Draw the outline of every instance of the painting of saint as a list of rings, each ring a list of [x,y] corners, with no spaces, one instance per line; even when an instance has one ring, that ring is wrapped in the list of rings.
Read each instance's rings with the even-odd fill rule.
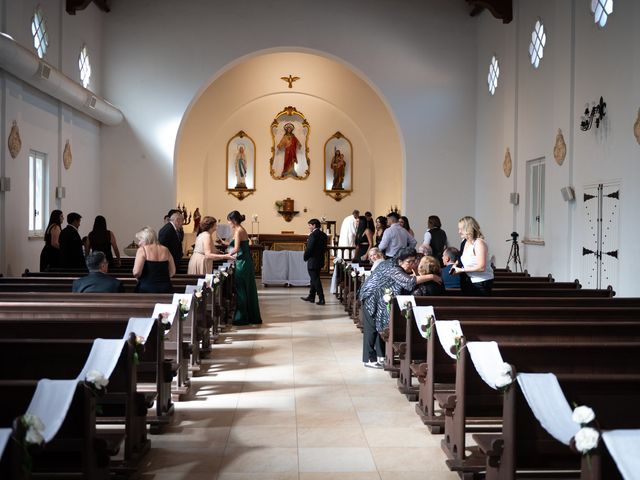
[[[275,179],[281,180],[290,178],[301,181],[309,176],[309,167],[310,161],[308,157],[309,148],[308,144],[309,132],[309,125],[303,114],[294,107],[285,107],[285,109],[276,116],[271,125],[272,145],[272,156],[270,160],[270,174]]]
[[[280,176],[284,178],[288,176],[298,176],[296,172],[295,167],[298,162],[297,158],[298,150],[300,149],[301,145],[299,141],[293,132],[295,126],[291,123],[286,123],[283,128],[285,132],[277,146],[278,150],[283,152],[284,157],[283,166]]]

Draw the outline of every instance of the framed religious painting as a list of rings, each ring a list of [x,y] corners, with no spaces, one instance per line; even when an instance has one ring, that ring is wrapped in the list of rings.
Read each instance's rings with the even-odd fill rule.
[[[241,200],[255,192],[256,176],[255,177],[256,151],[255,142],[243,131],[239,131],[227,142],[227,161],[226,188],[228,193]]]
[[[351,142],[339,131],[334,134],[325,142],[324,151],[324,192],[333,198],[338,201],[352,193],[353,189],[353,150]]]
[[[274,179],[281,180],[290,178],[298,180],[305,180],[310,175],[309,141],[310,126],[304,115],[294,107],[288,106],[276,115],[270,127],[272,142],[270,165],[270,174]]]

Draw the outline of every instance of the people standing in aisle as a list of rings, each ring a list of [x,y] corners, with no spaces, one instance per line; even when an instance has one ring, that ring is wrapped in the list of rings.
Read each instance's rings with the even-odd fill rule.
[[[235,255],[235,267],[236,307],[233,323],[235,325],[262,324],[258,299],[255,275],[255,270],[251,254],[248,235],[242,224],[246,217],[235,210],[228,214],[227,219],[232,229],[233,239],[229,244],[230,248],[229,255]]]
[[[136,240],[139,247],[136,253],[133,270],[133,276],[138,279],[138,283],[136,287],[136,292],[141,293],[172,293],[171,277],[174,275],[176,270],[173,258],[169,250],[164,246],[159,244],[155,231],[149,227],[145,227],[135,235]]]
[[[318,300],[317,305],[325,305],[325,300],[323,288],[320,277],[320,272],[324,265],[327,243],[327,236],[321,229],[321,222],[314,218],[308,221],[308,227],[310,232],[304,253],[304,261],[307,262],[307,269],[309,273],[310,281],[310,290],[307,297],[301,297],[302,300],[314,303],[317,294]]]
[[[45,245],[41,251],[40,260],[40,271],[45,272],[51,269],[58,268],[60,264],[60,250],[59,237],[62,229],[61,227],[64,217],[61,210],[53,210],[50,215],[50,219],[46,228],[44,237]]]
[[[61,268],[73,270],[86,270],[83,241],[78,231],[82,217],[77,212],[72,212],[67,215],[67,226],[61,232],[59,238],[61,260],[60,265]]]
[[[395,257],[381,262],[364,282],[359,293],[359,298],[362,302],[363,308],[363,362],[365,367],[374,368],[383,368],[384,353],[384,345],[380,336],[389,325],[389,310],[385,298],[386,294],[390,296],[390,301],[399,294],[409,294],[420,284],[431,281],[441,282],[440,277],[432,274],[422,275],[417,275],[417,252],[412,246],[399,249]]]
[[[95,218],[92,231],[88,235],[87,250],[87,254],[92,251],[99,251],[104,253],[108,262],[110,267],[119,266],[121,265],[120,254],[115,236],[112,231],[108,230],[105,216],[99,215]],[[115,260],[113,254],[115,252]]]

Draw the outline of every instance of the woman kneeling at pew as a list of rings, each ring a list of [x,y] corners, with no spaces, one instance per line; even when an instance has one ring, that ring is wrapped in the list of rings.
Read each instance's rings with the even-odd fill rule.
[[[390,302],[398,294],[409,294],[415,289],[417,285],[432,281],[441,283],[441,278],[437,275],[431,274],[419,275],[417,271],[417,251],[410,246],[399,250],[395,257],[381,262],[361,287],[359,297],[363,304],[364,323],[363,328],[363,358],[364,366],[371,368],[383,368],[384,356],[384,343],[379,335],[387,328],[389,321],[389,310],[385,295],[391,295]]]

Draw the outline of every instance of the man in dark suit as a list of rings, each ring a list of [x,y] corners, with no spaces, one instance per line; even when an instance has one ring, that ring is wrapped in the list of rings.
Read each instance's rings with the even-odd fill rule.
[[[158,233],[158,237],[159,243],[165,246],[170,252],[177,268],[183,255],[183,250],[182,246],[183,234],[182,226],[184,221],[182,213],[177,210],[171,210],[169,213],[169,222],[162,227]]]
[[[72,212],[67,215],[67,226],[61,232],[59,236],[60,254],[60,264],[62,268],[68,269],[85,270],[86,268],[84,253],[84,246],[80,235],[78,231],[82,217],[78,213]]]
[[[324,265],[325,256],[327,244],[327,235],[320,229],[321,225],[319,220],[314,218],[308,221],[308,225],[310,232],[303,258],[307,263],[307,267],[310,278],[310,291],[308,297],[300,297],[305,301],[314,302],[316,294],[318,295],[318,305],[325,305],[325,301],[323,289],[320,277],[320,272]]]
[[[86,257],[86,265],[89,271],[87,276],[76,279],[73,283],[72,292],[111,293],[117,293],[124,292],[124,287],[121,281],[108,275],[108,262],[104,253],[99,251],[94,251]]]

